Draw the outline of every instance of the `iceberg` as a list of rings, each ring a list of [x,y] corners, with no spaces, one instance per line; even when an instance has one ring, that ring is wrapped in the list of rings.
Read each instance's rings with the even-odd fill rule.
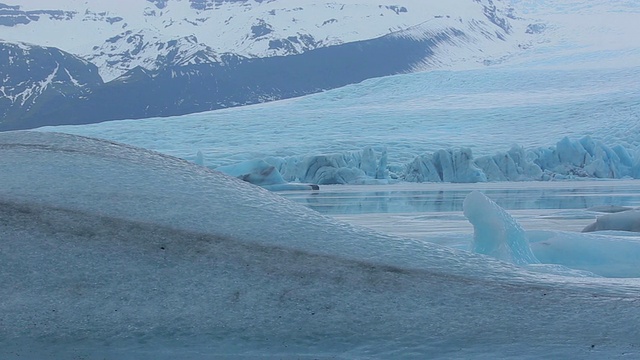
[[[419,155],[413,162],[407,165],[405,173],[398,176],[409,182],[463,182],[468,183],[490,181],[532,181],[574,178],[595,178],[616,179],[628,177],[639,178],[640,158],[632,156],[630,151],[621,145],[616,145],[612,148],[587,136],[577,141],[565,137],[553,147],[543,148],[543,147],[526,150],[521,146],[513,145],[510,150],[490,156],[486,155],[475,159],[471,155],[471,151],[467,149],[440,151],[431,155]],[[452,159],[465,159],[462,161],[452,161]]]
[[[613,232],[605,234],[587,234],[567,232],[547,231],[538,230],[526,232],[531,242],[530,246],[537,258],[544,264],[558,264],[573,269],[587,271],[594,274],[605,277],[636,278],[640,277],[640,237],[631,237]]]
[[[598,276],[628,278],[640,278],[640,237],[632,237],[615,234],[596,235],[555,231],[526,231],[503,209],[479,191],[473,191],[464,200],[464,214],[474,226],[474,234],[471,248],[474,252],[486,255],[521,266],[526,266],[534,271],[579,276]],[[599,230],[619,230],[640,231],[640,211],[623,211],[599,217],[597,222],[589,227],[587,231],[592,231],[600,221]],[[620,209],[609,207],[598,207],[606,211],[616,211]]]
[[[614,230],[636,232],[640,232],[640,210],[627,210],[623,211],[619,211],[614,213],[598,216],[595,222],[589,225],[583,229],[583,232],[590,232],[608,230]]]
[[[519,265],[540,263],[531,250],[524,230],[507,212],[479,191],[472,191],[465,199],[463,204],[464,214],[474,227],[474,233],[472,247],[472,251]]]
[[[312,184],[294,184],[286,182],[278,170],[274,166],[269,164],[263,160],[247,161],[237,164],[219,167],[216,170],[238,178],[242,180],[262,187],[266,189],[274,191],[305,190],[319,190],[318,185]]]
[[[403,178],[407,181],[424,182],[443,182],[464,183],[487,182],[487,177],[474,162],[471,150],[467,148],[452,151],[441,150],[431,155],[423,155],[416,158],[412,163],[407,166],[406,174]]]

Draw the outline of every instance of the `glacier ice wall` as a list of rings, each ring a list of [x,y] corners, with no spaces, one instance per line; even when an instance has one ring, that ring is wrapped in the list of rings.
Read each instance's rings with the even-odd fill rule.
[[[609,146],[586,135],[578,141],[565,137],[554,146],[526,149],[522,146],[514,145],[507,151],[474,158],[471,148],[444,149],[431,153],[419,155],[407,164],[388,164],[388,147],[367,147],[360,151],[353,151],[341,153],[282,157],[272,157],[216,168],[221,171],[259,185],[270,183],[272,177],[281,177],[283,181],[317,184],[377,184],[397,181],[418,182],[441,182],[464,183],[510,181],[536,181],[587,178],[605,178],[609,179],[630,178],[640,178],[640,157],[638,149],[630,149],[620,145]],[[267,168],[271,169],[263,178],[258,175]]]

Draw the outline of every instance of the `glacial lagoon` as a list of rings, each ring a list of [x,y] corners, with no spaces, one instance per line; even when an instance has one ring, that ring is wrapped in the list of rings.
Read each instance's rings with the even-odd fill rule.
[[[596,216],[605,214],[596,207],[611,206],[640,207],[640,180],[572,180],[546,182],[507,182],[464,184],[442,183],[402,183],[387,185],[335,185],[321,186],[320,191],[306,192],[295,191],[278,193],[286,198],[302,204],[323,214],[354,224],[391,234],[449,244],[457,238],[470,238],[474,229],[463,214],[463,201],[470,192],[478,189],[506,210],[527,230],[580,231],[595,220]]]

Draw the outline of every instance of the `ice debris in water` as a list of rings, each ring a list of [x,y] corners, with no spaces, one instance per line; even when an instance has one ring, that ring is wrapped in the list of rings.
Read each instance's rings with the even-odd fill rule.
[[[525,233],[521,226],[503,209],[479,191],[472,191],[465,199],[463,204],[464,214],[474,227],[474,235],[472,245],[472,250],[477,253],[488,255],[499,259],[519,265],[540,263],[532,251]]]
[[[218,168],[217,170],[245,181],[273,191],[309,190],[317,190],[320,188],[315,184],[295,184],[287,182],[278,171],[275,167],[262,160],[249,160],[241,163]]]
[[[598,276],[624,278],[640,278],[640,270],[637,265],[640,258],[640,239],[632,235],[621,236],[620,232],[596,235],[559,231],[525,231],[505,210],[480,192],[474,191],[467,196],[463,205],[465,215],[475,228],[472,243],[472,251],[528,268],[533,271],[570,276]],[[601,216],[596,223],[589,226],[585,231],[610,230],[640,231],[640,210],[630,210]]]
[[[608,214],[597,217],[596,221],[583,229],[583,232],[588,232],[608,230],[614,230],[636,232],[640,232],[640,210],[628,210]]]

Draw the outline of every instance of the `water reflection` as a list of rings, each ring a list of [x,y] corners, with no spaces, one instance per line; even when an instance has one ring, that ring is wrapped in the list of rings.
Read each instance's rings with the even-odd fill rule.
[[[562,231],[562,238],[572,239],[571,232],[580,232],[601,214],[589,208],[607,205],[630,207],[640,207],[640,180],[619,180],[615,181],[587,181],[469,184],[401,184],[382,186],[325,186],[315,193],[282,193],[288,198],[342,221],[386,233],[433,243],[462,250],[471,250],[475,230],[463,213],[463,201],[472,190],[480,190],[504,208],[528,233],[538,237],[542,234],[548,237],[556,231]],[[594,247],[576,240],[574,248],[567,250],[571,254],[580,254]],[[575,239],[584,239],[579,234]],[[606,271],[616,271],[615,267]]]
[[[553,209],[561,210],[570,209],[583,209],[601,205],[640,206],[640,181],[584,181],[549,183],[504,183],[501,187],[499,183],[489,184],[413,184],[369,186],[324,186],[319,191],[311,193],[290,192],[281,194],[292,200],[303,204],[321,213],[330,215],[353,214],[456,212],[462,211],[462,204],[469,191],[479,189],[505,209],[510,210]]]
[[[323,187],[320,191],[312,193],[283,193],[282,195],[292,200],[303,204],[323,214],[364,214],[462,211],[462,204],[470,189],[441,189],[431,190],[417,184],[416,189],[404,190],[372,191],[370,186],[361,186],[362,189],[345,190],[338,187]],[[508,210],[549,209],[583,209],[600,205],[640,206],[640,183],[635,182],[633,191],[619,185],[590,187],[581,186],[577,188],[507,189],[480,189],[499,205]]]

